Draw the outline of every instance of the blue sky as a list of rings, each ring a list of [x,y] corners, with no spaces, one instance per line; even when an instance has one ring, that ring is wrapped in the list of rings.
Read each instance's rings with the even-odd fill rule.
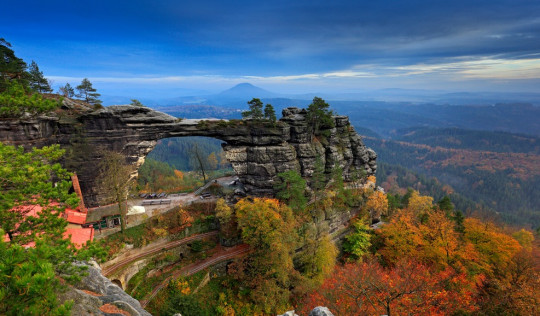
[[[394,88],[455,91],[540,92],[540,4],[539,0],[477,0],[345,1],[203,1],[43,1],[20,1],[3,2],[0,35],[13,45],[16,54],[29,62],[34,59],[46,75],[57,84],[68,82],[75,84],[87,76],[102,93],[138,97],[167,97],[219,91],[242,82],[249,82],[266,89],[282,93],[333,92],[361,92],[367,90]]]

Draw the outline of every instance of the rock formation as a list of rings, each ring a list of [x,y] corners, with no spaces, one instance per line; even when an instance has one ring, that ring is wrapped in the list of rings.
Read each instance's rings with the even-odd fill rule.
[[[0,119],[0,142],[28,147],[59,144],[67,150],[65,165],[69,169],[77,172],[85,200],[88,206],[94,206],[100,203],[100,197],[95,189],[95,179],[97,175],[97,166],[104,150],[118,151],[124,154],[127,162],[138,167],[143,163],[146,156],[155,146],[160,138],[188,136],[204,136],[216,138],[226,142],[223,147],[227,156],[249,195],[274,195],[273,187],[278,173],[290,170],[297,170],[309,181],[313,173],[317,155],[322,159],[328,174],[335,165],[342,167],[346,179],[354,169],[361,171],[368,175],[374,174],[376,167],[376,155],[374,151],[366,147],[345,116],[335,116],[335,128],[329,130],[329,137],[317,140],[311,139],[305,117],[306,111],[298,108],[288,108],[283,110],[283,117],[275,125],[268,122],[237,120],[230,121],[216,120],[182,120],[145,107],[129,106],[112,106],[95,111],[88,108],[74,108],[74,103],[67,98],[64,103],[65,110],[43,116],[14,119]]]
[[[83,316],[88,315],[108,315],[116,310],[122,311],[134,316],[150,316],[151,314],[144,310],[138,301],[126,293],[118,286],[102,275],[100,269],[93,266],[88,266],[87,274],[80,283],[73,287],[69,287],[67,291],[60,294],[59,297],[60,302],[64,302],[69,300],[73,300],[73,306],[70,314]]]
[[[334,316],[334,314],[326,307],[319,306],[317,307],[316,307],[310,312],[308,316]],[[295,311],[289,311],[279,316],[300,316],[296,314]]]

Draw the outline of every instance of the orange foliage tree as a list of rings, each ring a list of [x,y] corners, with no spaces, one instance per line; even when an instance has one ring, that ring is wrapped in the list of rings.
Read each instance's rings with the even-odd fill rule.
[[[308,295],[302,304],[299,314],[308,314],[310,310],[316,306],[325,305],[337,315],[420,315],[448,315],[459,311],[470,312],[477,309],[473,296],[475,291],[474,284],[468,281],[465,275],[454,272],[451,268],[438,272],[433,271],[426,266],[413,261],[401,260],[393,268],[384,268],[377,262],[372,260],[367,262],[351,264],[347,264],[336,269],[333,275],[324,282],[320,289]]]
[[[463,278],[464,284],[475,283],[478,290],[478,304],[483,314],[490,315],[512,314],[521,315],[538,315],[540,303],[540,253],[533,234],[525,230],[521,230],[511,235],[504,232],[502,228],[491,222],[469,217],[463,221],[462,231],[445,211],[428,207],[430,203],[425,198],[425,203],[414,202],[415,205],[423,205],[427,207],[416,207],[398,211],[388,224],[376,231],[376,239],[374,243],[378,248],[376,255],[387,265],[391,267],[399,265],[400,259],[417,260],[436,271],[443,272],[451,269],[468,278]]]
[[[500,228],[490,222],[483,222],[475,218],[467,218],[464,222],[464,230],[463,239],[471,244],[478,253],[479,256],[477,261],[468,261],[472,264],[471,268],[479,271],[473,271],[483,273],[492,276],[500,272],[505,270],[510,263],[512,259],[522,248],[518,241],[508,235],[503,233]]]

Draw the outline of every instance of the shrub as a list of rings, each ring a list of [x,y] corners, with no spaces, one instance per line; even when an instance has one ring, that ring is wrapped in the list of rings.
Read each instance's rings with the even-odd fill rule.
[[[28,94],[23,85],[15,81],[9,82],[7,89],[4,92],[0,93],[0,117],[20,117],[22,114],[27,113],[33,115],[50,112],[60,107],[62,100],[54,100],[44,99],[40,93]]]

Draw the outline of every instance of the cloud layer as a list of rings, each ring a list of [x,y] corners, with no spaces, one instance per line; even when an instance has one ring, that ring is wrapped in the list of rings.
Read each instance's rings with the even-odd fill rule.
[[[540,2],[535,0],[458,0],[452,1],[426,0],[392,1],[273,1],[269,2],[237,1],[96,1],[91,4],[65,1],[21,1],[4,5],[9,15],[0,21],[0,29],[6,30],[3,35],[23,58],[37,61],[46,74],[58,81],[71,78],[89,77],[101,82],[114,82],[183,85],[228,83],[247,80],[270,85],[297,85],[299,90],[312,88],[351,89],[358,85],[378,87],[421,85],[425,88],[460,87],[456,82],[463,82],[463,88],[488,89],[492,85],[498,89],[503,80],[510,91],[526,86],[511,81],[540,79]]]

